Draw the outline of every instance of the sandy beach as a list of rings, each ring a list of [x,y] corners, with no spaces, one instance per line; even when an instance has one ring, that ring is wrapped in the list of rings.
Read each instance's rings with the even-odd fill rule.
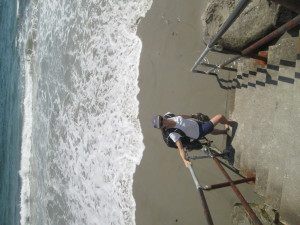
[[[183,224],[187,225],[206,224],[199,196],[189,172],[184,166],[176,149],[167,148],[162,139],[160,131],[154,129],[151,125],[152,115],[163,114],[170,111],[176,114],[188,114],[200,112],[212,116],[219,113],[226,114],[226,105],[227,95],[226,90],[220,88],[215,78],[190,72],[191,68],[205,47],[202,40],[201,22],[200,18],[206,6],[207,1],[190,0],[186,1],[178,0],[154,0],[152,7],[141,21],[138,30],[138,34],[142,41],[143,47],[141,56],[139,81],[140,91],[138,98],[140,103],[139,116],[144,137],[145,149],[141,163],[137,168],[134,177],[133,191],[136,204],[136,225],[160,225]],[[205,192],[210,210],[215,224],[231,224],[231,216],[232,206],[239,201],[229,187],[209,192]],[[199,180],[203,184],[212,184],[226,181],[214,162],[208,159],[193,161],[193,167]],[[243,184],[238,186],[249,202],[254,201],[257,197],[251,185]],[[224,136],[209,136],[207,137],[214,140],[215,145],[221,149],[225,147]],[[237,180],[237,175],[231,177]]]

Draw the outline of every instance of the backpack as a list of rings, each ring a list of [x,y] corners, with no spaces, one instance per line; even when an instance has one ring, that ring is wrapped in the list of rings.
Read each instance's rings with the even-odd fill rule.
[[[186,136],[184,132],[182,130],[175,128],[170,128],[166,129],[162,129],[162,134],[164,142],[166,143],[168,147],[175,148],[177,148],[176,143],[170,138],[170,134],[173,132],[175,132],[182,136],[181,137],[180,139],[184,147],[186,147],[190,142],[190,138]]]
[[[172,148],[176,148],[177,149],[176,143],[170,138],[170,134],[173,132],[174,132],[178,133],[181,137],[180,139],[182,143],[183,147],[190,151],[191,150],[201,149],[203,147],[200,141],[198,140],[192,140],[181,130],[177,128],[167,128],[169,129],[164,128],[163,130],[162,128],[162,133],[163,139],[167,146]],[[170,118],[175,117],[175,114],[169,113],[168,113],[163,116],[166,118]],[[204,116],[206,115],[202,114],[200,114]],[[208,118],[207,115],[206,117]]]

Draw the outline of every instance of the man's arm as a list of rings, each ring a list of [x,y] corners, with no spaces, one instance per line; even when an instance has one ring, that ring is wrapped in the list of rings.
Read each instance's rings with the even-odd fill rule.
[[[191,162],[186,160],[185,158],[185,154],[182,143],[179,139],[177,142],[176,140],[176,146],[178,147],[179,151],[179,153],[186,167],[187,167],[192,164],[191,163]]]

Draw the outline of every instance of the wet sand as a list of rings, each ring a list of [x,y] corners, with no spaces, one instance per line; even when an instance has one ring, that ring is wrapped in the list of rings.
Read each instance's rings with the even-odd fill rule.
[[[160,225],[183,224],[187,225],[206,224],[199,196],[188,169],[183,164],[177,150],[168,148],[163,142],[160,131],[152,128],[151,121],[152,116],[169,112],[177,114],[188,114],[201,112],[211,117],[218,113],[226,114],[226,108],[227,94],[226,90],[220,88],[215,78],[211,76],[207,76],[190,72],[191,68],[205,47],[203,43],[200,18],[206,6],[206,1],[190,0],[186,1],[180,0],[154,0],[152,7],[141,21],[139,25],[138,33],[143,43],[140,65],[139,85],[141,89],[138,98],[140,103],[139,116],[144,137],[145,149],[141,163],[137,168],[134,177],[133,192],[136,203],[136,225]],[[231,224],[230,216],[234,203],[239,202],[230,188],[225,188],[205,193],[212,216],[215,224]],[[193,161],[193,167],[201,184],[212,184],[226,181],[214,162],[209,159]],[[245,184],[238,186],[249,202],[257,199],[252,186]],[[221,149],[225,146],[224,136],[207,136],[214,141],[215,145]],[[237,179],[236,174],[232,179]]]

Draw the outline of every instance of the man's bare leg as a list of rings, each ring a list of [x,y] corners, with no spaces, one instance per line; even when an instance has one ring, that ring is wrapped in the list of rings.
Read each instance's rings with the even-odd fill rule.
[[[229,129],[220,130],[222,129],[215,129],[210,133],[213,135],[227,134],[228,130]]]
[[[220,114],[217,115],[210,120],[213,124],[215,127],[218,123],[225,124],[225,127],[228,128],[232,125],[233,120],[229,120],[224,116]]]

